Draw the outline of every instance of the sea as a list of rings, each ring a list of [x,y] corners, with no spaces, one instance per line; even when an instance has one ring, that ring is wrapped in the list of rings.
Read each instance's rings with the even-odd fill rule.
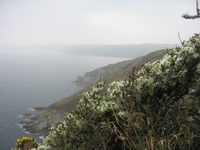
[[[125,60],[128,58],[103,57],[93,56],[69,55],[62,52],[60,48],[48,49],[50,48],[15,48],[17,47],[7,48],[9,47],[3,48],[1,46],[0,51],[0,150],[8,150],[16,147],[16,140],[25,137],[33,137],[40,139],[41,135],[37,134],[32,134],[24,131],[22,127],[17,123],[27,118],[23,118],[21,114],[26,113],[37,114],[35,113],[39,113],[31,108],[40,107],[47,107],[51,104],[61,99],[69,96],[79,91],[85,87],[85,85],[73,83],[71,82],[77,79],[75,78],[79,75],[83,76],[86,72],[94,70],[94,69]]]

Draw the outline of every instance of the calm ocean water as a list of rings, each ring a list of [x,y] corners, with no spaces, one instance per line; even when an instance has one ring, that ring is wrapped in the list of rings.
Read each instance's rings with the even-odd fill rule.
[[[22,113],[35,113],[30,110],[30,108],[41,106],[47,107],[51,104],[80,90],[84,88],[84,85],[78,85],[74,83],[71,83],[71,81],[75,80],[77,75],[84,75],[84,73],[103,66],[113,63],[119,62],[125,60],[124,58],[95,57],[91,56],[77,56],[67,55],[56,50],[50,50],[40,49],[0,49],[0,150],[7,150],[12,147],[15,147],[16,139],[23,137],[23,136],[36,137],[38,138],[41,135],[33,135],[29,133],[25,133],[20,127],[17,123],[23,119],[18,116]]]

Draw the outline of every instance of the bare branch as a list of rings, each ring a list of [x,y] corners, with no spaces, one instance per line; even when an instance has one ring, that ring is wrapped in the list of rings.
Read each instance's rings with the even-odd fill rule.
[[[196,15],[192,16],[187,14],[183,14],[183,16],[182,17],[186,19],[193,19],[200,18],[200,15]]]
[[[200,16],[200,10],[198,6],[198,0],[196,0],[196,7],[197,15]]]
[[[181,40],[180,36],[180,33],[178,31],[178,37],[182,45],[185,43]]]
[[[200,18],[200,10],[198,4],[198,0],[196,0],[196,7],[197,15],[193,15],[183,14],[183,16],[182,17],[186,19],[193,19]]]

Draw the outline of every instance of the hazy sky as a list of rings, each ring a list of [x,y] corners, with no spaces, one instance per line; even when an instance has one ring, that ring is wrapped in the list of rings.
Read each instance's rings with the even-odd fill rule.
[[[0,44],[130,44],[153,43],[159,43],[180,44],[178,37],[178,32],[180,33],[182,40],[186,40],[195,33],[200,32],[200,19],[192,20],[187,20],[182,18],[181,15],[187,12],[192,15],[196,14],[196,0],[0,0]]]

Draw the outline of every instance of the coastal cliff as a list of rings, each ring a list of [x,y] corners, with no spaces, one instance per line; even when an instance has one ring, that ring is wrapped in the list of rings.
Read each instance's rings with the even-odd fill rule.
[[[65,116],[73,109],[74,109],[80,99],[79,95],[85,91],[91,89],[91,85],[88,85],[86,88],[68,97],[61,99],[61,100],[54,103],[45,109],[41,111],[38,115],[35,116],[34,120],[32,120],[24,127],[28,132],[35,133],[40,133],[44,135],[46,135],[48,131],[48,128],[57,124],[63,121]],[[97,74],[96,80],[100,79],[99,78],[98,73],[102,72],[98,70],[105,70],[103,71],[108,73],[100,80],[105,81],[109,84],[114,81],[118,81],[125,80],[128,76],[133,67],[135,67],[135,70],[139,71],[141,69],[142,65],[148,62],[152,62],[156,60],[160,59],[166,54],[166,50],[160,50],[148,54],[142,57],[137,58],[132,60],[124,61],[113,65],[109,65],[105,67],[100,68],[86,74],[85,76],[93,75],[93,73],[97,73],[96,76]],[[94,82],[90,82],[94,84],[96,83],[95,79]],[[111,68],[111,71],[109,71],[109,68]]]
[[[99,80],[100,80],[106,76],[110,74],[127,65],[131,63],[134,60],[128,60],[126,61],[121,62],[114,64],[110,64],[104,67],[98,68],[92,71],[85,73],[85,75],[83,76],[79,76],[81,75],[77,76],[77,77],[76,81],[72,81],[75,83],[82,83],[91,84],[97,82]]]

